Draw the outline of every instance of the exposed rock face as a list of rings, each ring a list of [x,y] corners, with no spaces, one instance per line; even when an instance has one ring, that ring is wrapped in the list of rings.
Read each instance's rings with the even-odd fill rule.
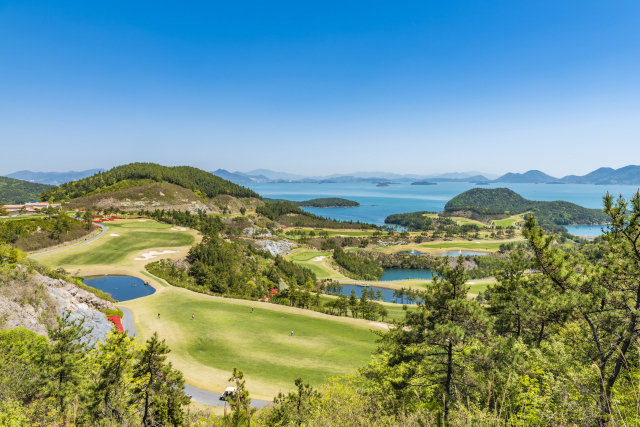
[[[92,330],[83,340],[93,345],[98,341],[104,341],[108,332],[112,330],[113,326],[99,310],[106,309],[116,309],[113,304],[97,297],[93,294],[77,287],[73,284],[59,279],[53,279],[34,272],[28,281],[10,283],[15,288],[23,285],[26,292],[32,292],[38,290],[43,290],[47,292],[36,307],[30,304],[21,304],[20,292],[15,292],[11,295],[0,295],[0,326],[7,328],[23,327],[33,331],[40,335],[46,335],[46,323],[51,324],[55,314],[62,315],[66,312],[70,312],[70,320],[85,320],[84,327]]]

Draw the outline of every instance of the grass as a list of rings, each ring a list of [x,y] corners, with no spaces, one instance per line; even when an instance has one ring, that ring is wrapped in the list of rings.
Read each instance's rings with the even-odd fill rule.
[[[188,382],[199,387],[221,392],[228,384],[227,380],[235,366],[244,371],[248,387],[254,397],[273,397],[280,391],[286,392],[292,388],[294,379],[299,376],[313,385],[319,385],[327,378],[349,373],[369,363],[372,351],[376,348],[375,338],[368,321],[325,315],[311,311],[272,304],[207,296],[170,286],[153,295],[121,304],[133,310],[136,328],[142,339],[146,339],[156,330],[172,349],[168,359],[184,373]],[[296,332],[294,337],[289,336],[292,329]],[[190,320],[193,313],[196,320]]]
[[[143,252],[153,250],[160,252],[167,250],[173,250],[178,252],[167,256],[185,256],[189,246],[193,245],[196,240],[196,233],[192,230],[183,232],[171,230],[172,226],[150,220],[143,221],[133,220],[118,220],[104,223],[109,229],[103,236],[85,245],[71,248],[39,257],[38,261],[50,267],[56,268],[61,267],[71,271],[75,269],[84,270],[83,275],[106,273],[111,273],[114,268],[124,268],[131,267],[137,273],[144,269],[144,264],[157,260],[158,258],[142,261],[136,260]],[[110,236],[115,233],[119,236]]]
[[[303,251],[296,251],[296,252],[286,257],[290,260],[295,262],[300,265],[308,268],[315,273],[318,279],[351,280],[335,270],[328,265],[328,261],[331,255],[331,252]],[[315,258],[321,256],[328,257],[320,261],[311,261]]]
[[[503,219],[499,220],[493,220],[493,222],[496,226],[500,226],[505,227],[512,226],[517,222],[522,222],[523,220],[522,216],[520,215],[515,215],[508,218]]]

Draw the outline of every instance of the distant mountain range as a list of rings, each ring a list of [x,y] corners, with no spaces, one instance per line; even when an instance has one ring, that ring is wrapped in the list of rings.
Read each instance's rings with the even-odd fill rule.
[[[66,182],[73,181],[88,177],[100,172],[105,172],[105,169],[93,169],[77,172],[72,171],[68,172],[34,172],[27,170],[19,171],[5,176],[12,178],[35,183],[53,185],[57,186]]]
[[[497,177],[497,175],[475,172],[436,174],[424,175],[406,174],[404,175],[392,173],[378,172],[357,172],[350,174],[336,174],[325,176],[306,176],[291,174],[283,172],[276,172],[266,169],[258,169],[245,173],[237,171],[231,172],[221,169],[211,172],[215,175],[239,184],[246,184],[260,182],[266,182],[315,183],[355,183],[359,182],[374,183],[378,183],[383,182],[388,183],[411,182],[427,180],[434,182],[487,182]]]
[[[496,183],[536,183],[559,184],[584,184],[607,185],[617,184],[620,185],[640,185],[640,166],[631,165],[615,170],[617,169],[603,167],[583,176],[569,175],[562,178],[556,178],[537,170],[532,170],[522,174],[516,173],[508,173],[492,181]]]

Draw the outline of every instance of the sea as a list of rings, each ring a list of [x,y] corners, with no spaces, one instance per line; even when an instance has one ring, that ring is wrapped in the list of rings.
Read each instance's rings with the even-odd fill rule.
[[[639,190],[639,186],[619,185],[553,184],[520,184],[500,183],[480,186],[470,183],[450,182],[426,186],[407,183],[392,184],[387,187],[377,187],[375,183],[253,183],[246,186],[268,198],[280,198],[296,201],[302,201],[316,198],[339,197],[359,202],[362,206],[349,208],[304,208],[305,210],[320,216],[343,220],[351,220],[383,225],[386,217],[391,214],[424,211],[441,212],[448,201],[457,195],[472,188],[509,188],[527,199],[539,201],[568,201],[587,208],[602,208],[602,198],[607,192],[615,197],[622,196],[628,200]],[[582,224],[577,227],[568,227],[571,233],[579,235],[598,235],[602,232],[600,226],[589,226]]]

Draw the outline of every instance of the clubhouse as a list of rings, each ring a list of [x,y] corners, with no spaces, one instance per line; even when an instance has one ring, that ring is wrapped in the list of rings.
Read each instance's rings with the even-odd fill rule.
[[[46,209],[50,207],[55,208],[59,207],[61,204],[51,204],[48,202],[32,202],[30,201],[23,204],[9,205],[4,205],[4,208],[9,212],[9,216],[16,216],[20,215],[21,211],[27,214],[34,214]]]

